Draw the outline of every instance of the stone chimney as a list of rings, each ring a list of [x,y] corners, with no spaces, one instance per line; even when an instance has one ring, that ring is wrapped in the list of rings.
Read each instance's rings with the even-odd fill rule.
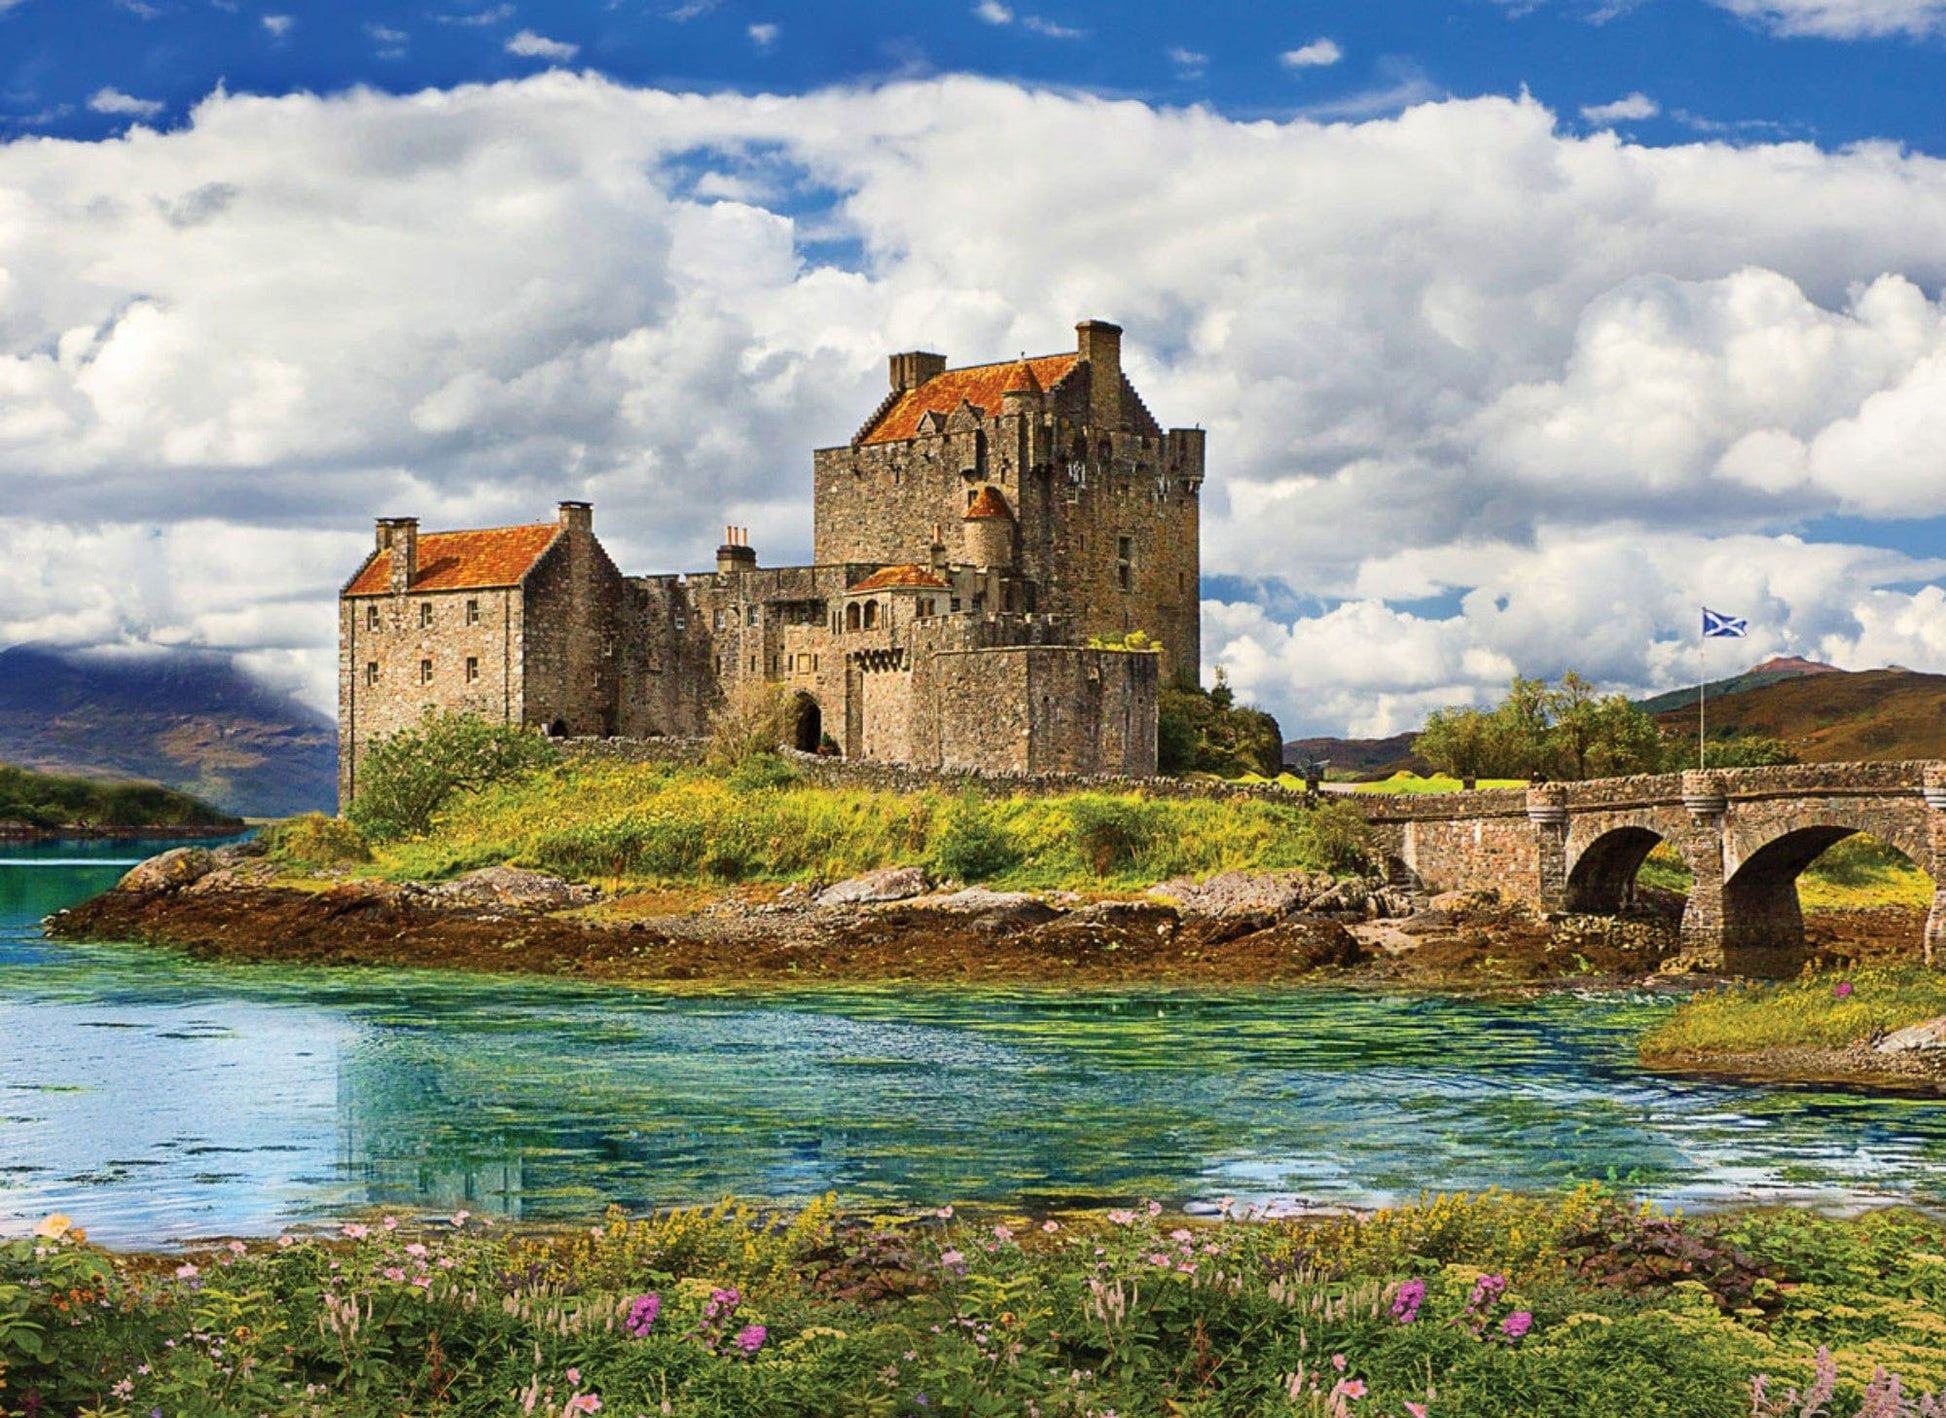
[[[376,536],[377,549],[391,552],[389,588],[392,594],[403,594],[409,590],[417,569],[418,519],[410,517],[377,519]]]
[[[581,540],[592,536],[592,504],[584,501],[561,501],[558,506],[558,524],[575,540]]]
[[[1076,325],[1078,358],[1089,366],[1089,377],[1091,420],[1097,429],[1112,430],[1119,428],[1122,422],[1121,391],[1121,327],[1104,321],[1090,320]]]
[[[748,528],[726,527],[724,543],[717,548],[717,571],[720,576],[757,569],[757,560],[755,552],[748,544]]]
[[[944,372],[947,366],[946,355],[916,351],[894,354],[889,357],[889,370],[890,386],[893,391],[900,392],[918,388],[932,378]]]

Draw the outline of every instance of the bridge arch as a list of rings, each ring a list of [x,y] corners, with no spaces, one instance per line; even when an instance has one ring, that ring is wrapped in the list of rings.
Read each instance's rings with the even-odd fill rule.
[[[1620,825],[1606,832],[1587,845],[1569,866],[1566,884],[1566,910],[1578,914],[1613,914],[1633,902],[1636,876],[1653,849],[1665,840],[1661,834],[1643,825]]]

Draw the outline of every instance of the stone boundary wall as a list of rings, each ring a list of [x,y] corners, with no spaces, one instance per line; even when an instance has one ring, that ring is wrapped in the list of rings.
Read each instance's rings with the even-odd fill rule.
[[[849,760],[785,750],[783,754],[807,781],[818,785],[905,794],[975,791],[989,797],[1061,795],[1086,792],[1137,793],[1154,798],[1227,801],[1239,798],[1303,807],[1315,801],[1301,791],[1268,784],[1240,784],[1169,778],[1047,773],[1041,774],[938,770],[873,760]],[[698,766],[702,763],[708,744],[703,738],[605,739],[574,738],[558,741],[568,757],[600,761]],[[1343,801],[1345,795],[1330,795],[1328,801]]]

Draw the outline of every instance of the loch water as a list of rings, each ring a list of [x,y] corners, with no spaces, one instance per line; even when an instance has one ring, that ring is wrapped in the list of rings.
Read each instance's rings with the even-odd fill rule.
[[[475,1211],[536,1220],[589,1218],[611,1201],[633,1209],[724,1197],[789,1203],[832,1192],[848,1203],[1121,1204],[1148,1197],[1194,1208],[1223,1195],[1277,1205],[1375,1204],[1437,1190],[1552,1187],[1583,1178],[1617,1178],[1642,1195],[1690,1206],[1781,1199],[1839,1208],[1897,1199],[1946,1205],[1946,1102],[1652,1077],[1635,1067],[1633,1041],[1670,999],[1608,992],[1511,999],[1317,990],[1018,992],[940,988],[694,995],[524,977],[207,964],[139,946],[58,944],[42,937],[40,917],[103,889],[155,842],[0,845],[0,1235],[17,1234],[54,1210],[118,1245],[266,1233],[379,1208]]]

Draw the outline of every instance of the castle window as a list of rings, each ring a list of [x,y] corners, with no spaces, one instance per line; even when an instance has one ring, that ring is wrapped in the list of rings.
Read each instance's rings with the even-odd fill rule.
[[[365,669],[365,681],[368,686],[376,686],[379,681],[379,666],[377,662],[367,662]]]
[[[714,629],[720,631],[724,629],[726,624],[726,614],[723,608],[719,607],[714,610],[713,623]]]
[[[858,603],[852,603],[846,607],[845,616],[847,629],[855,631],[861,628],[861,612]]]
[[[479,677],[479,663],[478,658],[468,656],[465,661],[465,679],[467,683],[472,683],[477,681]]]
[[[757,657],[753,655],[749,657],[749,670],[751,674],[757,673]]]
[[[430,627],[433,623],[434,615],[432,602],[421,602],[419,608],[419,625],[423,628]]]
[[[715,657],[715,672],[719,677],[723,672],[723,658],[720,654]]]
[[[876,601],[867,601],[863,609],[863,628],[868,629],[876,628],[878,620],[878,609]]]
[[[950,612],[955,614],[960,612],[962,608],[962,599],[956,596],[950,599],[949,604]]]
[[[686,616],[683,611],[679,610],[675,612],[673,619],[673,626],[676,631],[680,632],[686,630]]]
[[[370,631],[376,631],[380,629],[380,611],[376,603],[368,604],[366,611],[366,628]]]
[[[464,624],[473,625],[478,623],[480,618],[479,603],[478,599],[469,599],[465,602],[464,617]]]
[[[754,628],[760,625],[760,608],[755,605],[751,605],[746,608],[746,626]]]
[[[1117,576],[1120,589],[1126,591],[1132,588],[1132,537],[1123,536],[1117,538]]]
[[[812,672],[815,673],[818,671],[819,659],[818,655],[814,653],[811,658],[811,664]]]
[[[433,662],[429,659],[423,659],[420,663],[420,684],[431,684],[433,677]]]

